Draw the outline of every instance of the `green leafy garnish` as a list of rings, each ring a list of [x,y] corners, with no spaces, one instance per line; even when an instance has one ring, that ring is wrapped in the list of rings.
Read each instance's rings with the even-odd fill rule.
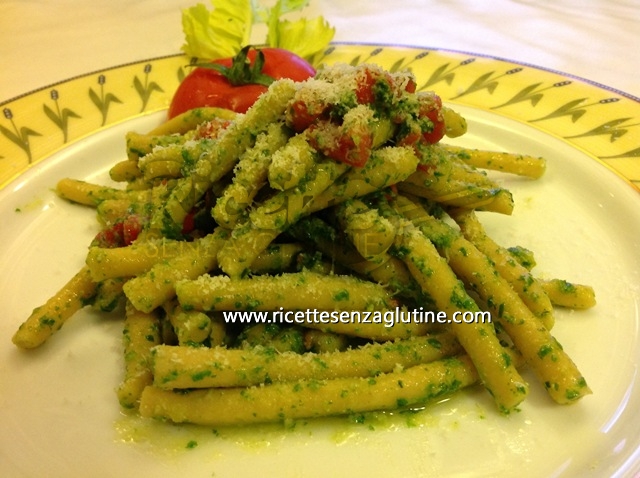
[[[304,58],[310,59],[317,53],[325,49],[332,39],[334,35],[335,31],[322,17],[317,17],[311,20],[302,19],[292,22],[286,20],[282,20],[269,23],[268,45],[281,48],[291,51]]]
[[[253,18],[252,8],[249,1],[211,0],[214,10],[210,12],[205,5],[200,3],[182,11],[182,24],[186,42],[181,49],[188,55],[203,59],[215,59],[234,56],[249,40]]]
[[[201,3],[182,11],[182,22],[185,40],[182,50],[189,56],[205,60],[212,60],[234,56],[248,44],[254,24],[266,24],[268,31],[266,41],[267,46],[287,49],[308,60],[328,46],[336,31],[322,16],[309,20],[303,18],[293,21],[282,19],[283,15],[301,10],[308,5],[309,0],[279,0],[271,7],[260,5],[258,0],[210,0],[213,10],[208,10],[207,6]]]

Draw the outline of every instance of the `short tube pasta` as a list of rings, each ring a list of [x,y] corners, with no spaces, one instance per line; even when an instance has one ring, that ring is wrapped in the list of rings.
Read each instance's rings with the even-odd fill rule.
[[[466,163],[475,167],[505,172],[528,177],[534,179],[541,177],[544,173],[546,169],[546,162],[543,158],[526,155],[501,152],[486,151],[457,147],[450,145],[444,145],[444,149],[453,154]]]
[[[504,351],[497,337],[492,324],[488,323],[475,322],[459,324],[451,323],[451,329],[473,361],[484,385],[490,392],[500,410],[507,414],[517,407],[528,394],[528,385],[518,372],[509,354]],[[447,312],[451,317],[457,311],[479,312],[479,307],[467,293],[462,283],[448,266],[446,262],[438,253],[435,247],[416,228],[405,224],[403,234],[399,237],[395,252],[402,257],[413,276],[427,294],[432,297],[438,309]]]
[[[144,388],[153,382],[153,376],[151,370],[151,351],[153,346],[160,344],[160,331],[159,320],[156,313],[143,313],[135,309],[131,304],[127,302],[123,332],[123,344],[125,363],[125,375],[117,390],[117,395],[121,406],[126,409],[132,409],[137,408],[140,397]]]
[[[181,280],[188,279],[194,279],[206,273],[215,267],[217,263],[217,254],[228,231],[220,229],[199,241],[194,242],[190,248],[166,261],[159,262],[154,265],[146,272],[128,281],[124,286],[124,291],[129,301],[139,310],[148,313],[174,297],[176,293],[176,283]]]
[[[221,226],[232,228],[237,224],[245,219],[245,214],[260,189],[266,182],[272,160],[272,156],[282,149],[287,142],[287,137],[281,124],[275,123],[268,127],[267,131],[259,135],[256,139],[255,145],[244,153],[239,159],[235,168],[235,172],[232,182],[224,190],[218,199],[212,211],[212,215]]]
[[[440,333],[381,343],[370,343],[361,347],[340,352],[301,355],[293,352],[278,353],[268,347],[256,347],[249,349],[231,349],[220,347],[183,347],[162,345],[153,349],[153,367],[154,386],[166,389],[173,389],[250,386],[268,382],[295,381],[305,379],[325,380],[341,377],[369,377],[422,363],[426,363],[462,352],[461,348],[452,334]]]
[[[288,310],[305,310],[310,303],[318,310],[360,311],[385,309],[395,307],[396,303],[382,286],[350,276],[332,275],[328,276],[306,271],[297,273],[286,273],[275,276],[263,275],[245,279],[232,279],[226,276],[217,276],[201,275],[196,280],[179,282],[176,286],[177,298],[183,307],[205,311],[222,310],[242,310],[263,311],[278,310],[281,306]]]
[[[544,287],[532,273],[514,259],[506,248],[500,246],[487,235],[482,225],[473,211],[456,211],[452,215],[459,225],[464,236],[469,240],[493,262],[497,271],[510,283],[530,310],[543,322],[546,328],[550,330],[554,324],[553,306]]]
[[[29,349],[38,347],[63,326],[65,322],[79,310],[91,302],[95,295],[98,286],[91,278],[88,268],[84,267],[76,274],[53,296],[42,306],[35,309],[25,322],[21,325],[12,338],[13,343],[19,347]]]
[[[412,219],[424,233],[428,237],[442,248],[450,266],[468,286],[477,292],[500,322],[525,360],[532,368],[554,401],[563,404],[570,403],[591,392],[584,378],[574,363],[548,330],[523,302],[506,280],[496,272],[491,262],[471,243],[465,239],[442,221],[438,222],[414,203],[405,199],[400,207],[406,214],[412,214]]]
[[[551,301],[554,305],[576,309],[586,309],[596,306],[595,290],[590,286],[580,284],[572,283],[562,279],[550,279],[540,281],[541,286]]]
[[[176,423],[192,423],[209,426],[245,425],[309,417],[317,417],[377,410],[387,410],[422,405],[473,384],[479,379],[470,359],[465,356],[458,356],[411,367],[401,371],[382,374],[372,378],[341,378],[329,380],[309,380],[290,383],[285,382],[257,387],[224,389],[212,388],[180,393],[151,386],[144,389],[140,404],[140,414],[144,417],[168,419]]]
[[[301,217],[309,213],[314,199],[332,184],[340,175],[346,171],[347,166],[331,160],[325,160],[316,164],[304,185],[278,193],[264,203],[250,212],[246,222],[239,224],[233,229],[230,240],[221,249],[218,260],[221,268],[225,273],[233,277],[240,277],[249,267],[261,252],[265,250],[280,233]]]

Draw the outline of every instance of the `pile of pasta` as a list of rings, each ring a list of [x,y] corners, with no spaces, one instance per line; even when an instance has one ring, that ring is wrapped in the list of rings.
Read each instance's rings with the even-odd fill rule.
[[[588,308],[596,303],[590,286],[535,277],[533,253],[523,248],[498,245],[485,231],[476,211],[512,214],[513,196],[486,173],[487,168],[536,179],[544,173],[545,159],[522,155],[464,149],[426,140],[440,124],[449,138],[464,134],[467,122],[430,92],[416,92],[411,72],[389,73],[374,65],[338,65],[320,70],[316,77],[302,83],[277,80],[245,115],[208,107],[192,110],[146,133],[128,133],[126,158],[110,170],[111,179],[125,184],[119,189],[66,178],[57,184],[57,193],[68,200],[96,208],[101,230],[89,247],[85,266],[56,294],[22,324],[12,340],[21,348],[39,347],[77,311],[86,306],[124,313],[124,376],[117,393],[121,406],[148,417],[213,426],[236,425],[421,406],[474,384],[482,384],[505,415],[518,407],[530,389],[520,372],[528,366],[556,403],[572,403],[591,392],[583,376],[552,334],[555,307]],[[224,313],[246,311],[272,313],[309,309],[320,311],[440,311],[451,317],[457,312],[489,312],[493,320],[443,323],[412,320],[395,323],[332,321],[230,323]]]

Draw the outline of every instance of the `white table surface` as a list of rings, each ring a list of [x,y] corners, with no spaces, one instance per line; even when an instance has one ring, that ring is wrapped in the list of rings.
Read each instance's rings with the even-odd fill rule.
[[[488,0],[313,0],[304,15],[310,17],[321,14],[336,27],[335,41],[398,44],[460,50],[523,62],[582,77],[640,97],[640,27],[640,1],[636,0]],[[2,67],[0,78],[0,103],[33,90],[81,74],[125,63],[179,52],[183,40],[180,9],[193,5],[195,0],[96,0],[89,2],[78,0],[0,0],[0,56]],[[264,30],[254,29],[253,42],[264,41]]]

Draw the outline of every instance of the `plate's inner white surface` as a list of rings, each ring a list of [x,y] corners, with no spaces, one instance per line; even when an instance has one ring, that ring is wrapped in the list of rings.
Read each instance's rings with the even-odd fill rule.
[[[62,202],[50,191],[61,177],[74,177],[108,184],[107,169],[124,156],[124,135],[127,130],[146,131],[160,121],[161,115],[139,118],[101,132],[75,144],[37,166],[0,193],[0,257],[4,315],[0,327],[0,416],[4,425],[0,440],[0,464],[6,476],[76,476],[79,471],[91,470],[92,476],[176,476],[177,472],[194,477],[262,476],[266,469],[280,476],[512,476],[515,468],[520,476],[608,475],[631,468],[640,442],[636,428],[640,414],[640,388],[637,383],[640,262],[640,195],[604,167],[567,144],[527,126],[479,110],[456,106],[469,120],[469,133],[456,144],[481,148],[516,151],[548,158],[548,173],[538,181],[498,176],[514,193],[516,208],[512,217],[481,214],[488,232],[504,246],[520,245],[533,250],[538,264],[535,271],[540,277],[557,277],[594,286],[599,304],[593,310],[578,312],[558,310],[554,334],[579,366],[595,394],[567,408],[552,404],[530,373],[532,393],[518,412],[509,417],[498,416],[488,395],[477,388],[411,415],[371,417],[362,425],[344,418],[296,423],[292,430],[276,425],[240,430],[212,430],[144,422],[120,413],[114,390],[123,375],[120,352],[121,322],[118,316],[99,315],[88,310],[77,315],[46,346],[31,352],[18,351],[9,341],[16,327],[82,266],[87,245],[98,230],[94,210]],[[186,448],[191,440],[198,442],[196,448]]]

